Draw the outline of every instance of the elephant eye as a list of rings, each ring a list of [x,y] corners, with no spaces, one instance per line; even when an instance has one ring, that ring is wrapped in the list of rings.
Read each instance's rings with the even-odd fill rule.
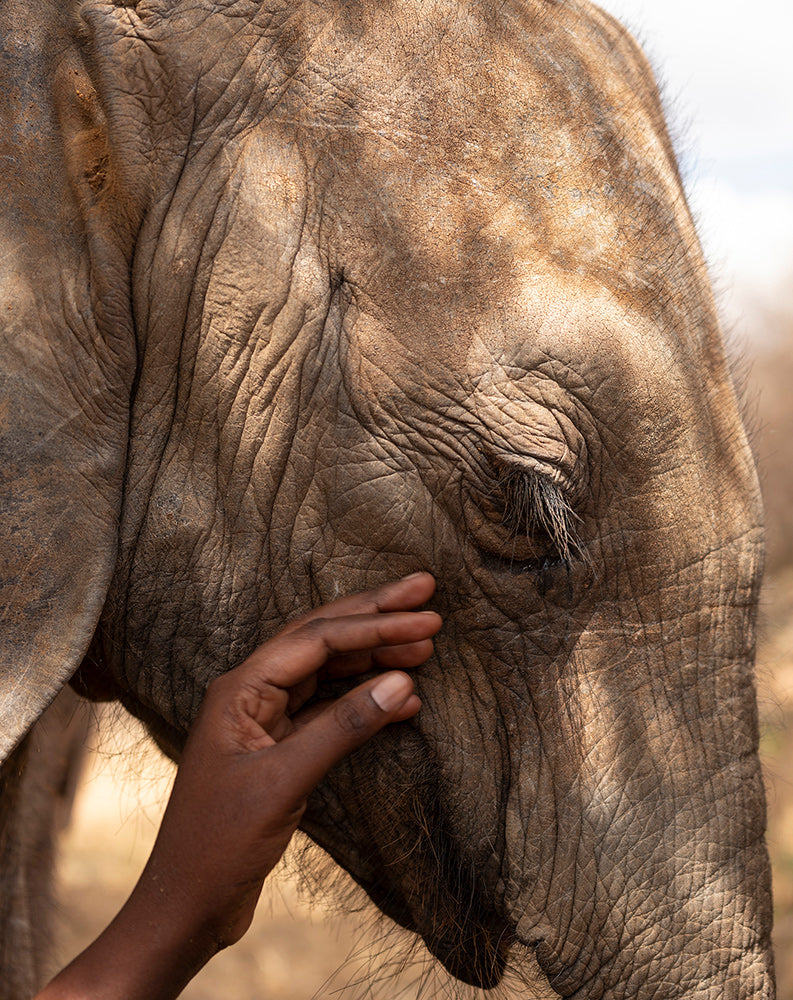
[[[489,563],[495,556],[497,564],[514,572],[532,571],[544,573],[556,567],[570,567],[573,562],[586,559],[576,529],[579,520],[562,488],[545,475],[532,469],[499,463],[488,466],[479,485],[477,502],[467,510],[467,521],[476,546]]]
[[[500,472],[498,479],[503,508],[501,522],[510,535],[516,538],[523,536],[547,540],[561,559],[568,564],[580,551],[574,524],[578,519],[560,488],[546,477],[533,471],[510,469]]]

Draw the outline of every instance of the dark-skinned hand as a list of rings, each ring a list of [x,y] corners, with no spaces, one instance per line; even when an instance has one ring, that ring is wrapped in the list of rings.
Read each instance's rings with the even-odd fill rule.
[[[310,791],[335,764],[389,724],[407,720],[421,708],[410,677],[404,671],[423,663],[433,652],[432,638],[442,624],[437,613],[412,611],[431,597],[435,585],[431,574],[419,573],[376,590],[348,597],[310,612],[253,652],[240,666],[210,683],[183,752],[171,796],[151,856],[129,900],[102,935],[38,995],[37,1000],[171,1000],[218,950],[238,940],[249,927],[264,880],[280,859],[303,814]],[[342,678],[385,669],[335,700],[312,700],[320,680]]]

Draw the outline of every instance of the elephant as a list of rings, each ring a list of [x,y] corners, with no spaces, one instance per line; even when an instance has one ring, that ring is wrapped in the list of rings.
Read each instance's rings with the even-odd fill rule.
[[[421,569],[434,573],[444,627],[415,681],[425,707],[415,720],[389,729],[334,769],[313,794],[302,827],[390,918],[417,935],[454,978],[488,989],[532,954],[559,996],[579,998],[772,998],[771,894],[752,658],[764,541],[757,475],[728,368],[710,282],[650,65],[629,32],[587,0],[266,0],[2,0],[2,245],[0,251],[2,550],[1,754],[6,760],[3,823],[16,823],[26,735],[67,684],[84,699],[120,701],[176,761],[207,684],[309,607]],[[4,941],[19,933],[19,912],[5,916]]]

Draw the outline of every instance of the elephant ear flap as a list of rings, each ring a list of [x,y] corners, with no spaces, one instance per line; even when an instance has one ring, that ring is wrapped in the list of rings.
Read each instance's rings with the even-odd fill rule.
[[[54,104],[51,68],[65,48],[53,7],[9,4],[0,11],[0,58],[5,82],[0,91],[0,204],[3,214],[0,223],[0,761],[5,759],[80,665],[97,625],[114,565],[128,429],[129,390],[134,372],[134,353],[126,291],[111,301],[95,279],[98,252],[112,270],[105,284],[124,289],[126,267],[112,268],[113,254],[97,246],[74,186],[69,182],[63,154],[64,139]]]

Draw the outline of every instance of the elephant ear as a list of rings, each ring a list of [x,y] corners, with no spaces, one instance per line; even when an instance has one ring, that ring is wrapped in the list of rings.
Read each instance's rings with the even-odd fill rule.
[[[127,436],[129,388],[135,371],[126,263],[109,234],[113,223],[103,222],[109,164],[103,151],[106,140],[94,95],[69,36],[70,10],[45,1],[32,5],[9,0],[0,7],[0,123],[0,203],[3,213],[0,229],[0,758],[5,759],[79,666],[95,630],[114,565]]]

